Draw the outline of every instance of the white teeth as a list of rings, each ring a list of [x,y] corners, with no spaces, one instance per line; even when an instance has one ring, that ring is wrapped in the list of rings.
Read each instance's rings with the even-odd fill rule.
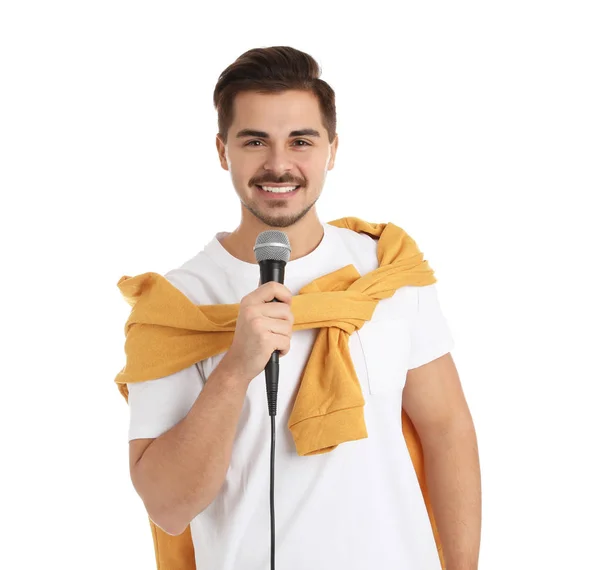
[[[262,189],[269,192],[280,193],[285,193],[293,191],[297,188],[296,186],[284,187],[278,187],[258,186]]]

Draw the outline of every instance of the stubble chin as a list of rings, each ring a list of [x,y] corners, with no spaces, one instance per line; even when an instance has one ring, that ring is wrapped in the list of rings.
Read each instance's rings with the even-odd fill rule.
[[[258,219],[267,226],[277,228],[283,228],[292,226],[304,217],[313,207],[317,201],[316,199],[313,203],[299,211],[293,212],[287,212],[283,211],[284,206],[280,208],[275,207],[270,211],[260,207],[259,205],[252,201],[246,202],[242,201],[242,205]]]

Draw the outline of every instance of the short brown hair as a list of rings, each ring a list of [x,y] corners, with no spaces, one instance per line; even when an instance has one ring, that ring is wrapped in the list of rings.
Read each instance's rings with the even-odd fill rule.
[[[227,144],[227,133],[233,122],[233,104],[236,94],[245,91],[252,91],[260,93],[274,93],[289,90],[299,90],[312,92],[318,99],[323,123],[328,133],[329,143],[333,142],[336,134],[336,112],[334,91],[326,82],[320,79],[321,70],[316,60],[308,54],[288,46],[275,46],[266,48],[257,48],[247,51],[240,56],[221,73],[214,91],[213,100],[218,116],[218,131],[223,141]]]

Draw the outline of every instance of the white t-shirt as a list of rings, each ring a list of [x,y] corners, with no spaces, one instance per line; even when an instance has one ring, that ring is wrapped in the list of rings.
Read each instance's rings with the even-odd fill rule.
[[[453,348],[453,337],[439,306],[435,285],[400,287],[392,298],[380,300],[371,319],[349,337],[349,348],[366,403],[363,410],[369,438],[343,443],[329,453],[304,457],[298,455],[287,424],[303,370],[312,348],[318,329],[294,331],[289,354],[281,356],[276,423],[275,482],[276,564],[283,570],[331,569],[362,570],[431,570],[440,567],[433,533],[401,427],[402,392],[407,371],[442,356]],[[218,570],[266,570],[270,559],[270,464],[271,422],[268,414],[264,372],[250,383],[243,405],[226,480],[215,500],[190,523],[197,568]],[[206,380],[225,353],[221,353],[167,377],[128,385],[130,418],[129,438],[156,438],[184,419],[201,391]],[[235,304],[259,286],[259,267],[231,256],[218,241],[226,233],[220,232],[193,258],[164,276],[196,304]],[[375,239],[344,228],[324,224],[324,237],[316,249],[306,256],[286,263],[284,284],[295,296],[306,283],[352,263],[362,276],[378,267]]]

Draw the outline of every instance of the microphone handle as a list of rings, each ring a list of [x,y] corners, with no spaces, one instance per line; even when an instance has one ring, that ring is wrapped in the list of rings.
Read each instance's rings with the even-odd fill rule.
[[[265,367],[266,386],[269,414],[271,416],[275,416],[277,412],[277,399],[279,375],[279,350],[274,350],[271,356]],[[268,282],[273,281],[283,284],[285,272],[285,261],[268,259],[260,262],[260,279],[261,285]],[[275,298],[270,302],[282,302]]]

